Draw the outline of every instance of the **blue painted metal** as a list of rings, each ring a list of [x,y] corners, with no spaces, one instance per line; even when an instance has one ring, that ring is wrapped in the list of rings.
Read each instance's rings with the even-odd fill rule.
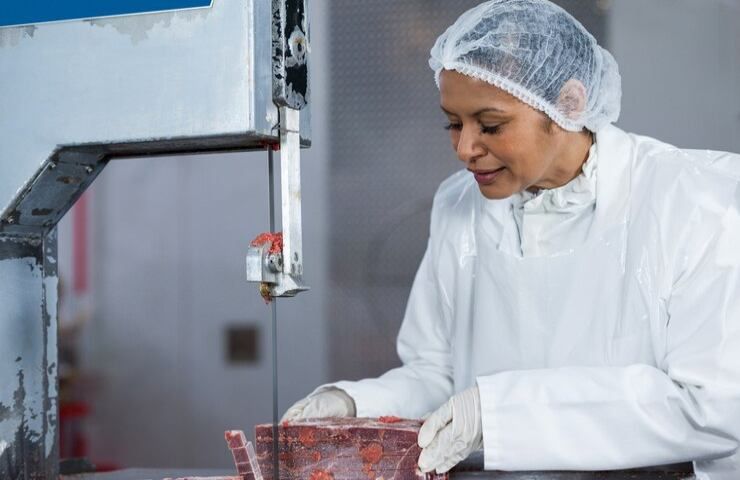
[[[0,27],[26,25],[57,21],[106,17],[187,9],[209,7],[213,0],[119,0],[110,2],[106,1],[86,0],[15,0],[3,2],[0,6]]]

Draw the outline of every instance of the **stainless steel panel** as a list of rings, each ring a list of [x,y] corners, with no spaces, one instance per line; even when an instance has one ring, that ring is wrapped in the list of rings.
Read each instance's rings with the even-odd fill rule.
[[[211,8],[185,11],[66,22],[0,29],[0,76],[3,80],[0,101],[3,113],[0,117],[0,217],[6,216],[13,200],[49,157],[60,148],[81,145],[90,150],[101,150],[95,145],[105,145],[104,153],[133,155],[242,148],[257,145],[264,138],[276,139],[277,110],[272,102],[270,4],[258,0],[234,1],[216,0]]]

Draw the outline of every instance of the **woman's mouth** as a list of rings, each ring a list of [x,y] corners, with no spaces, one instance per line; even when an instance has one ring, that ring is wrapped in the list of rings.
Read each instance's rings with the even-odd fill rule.
[[[495,170],[483,171],[485,170],[470,170],[473,174],[477,182],[481,185],[487,185],[493,183],[497,177],[501,174],[506,167],[501,167]]]

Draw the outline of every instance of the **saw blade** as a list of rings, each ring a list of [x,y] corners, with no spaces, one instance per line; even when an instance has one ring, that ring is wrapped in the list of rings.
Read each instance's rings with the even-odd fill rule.
[[[279,480],[279,436],[278,423],[279,419],[278,414],[278,373],[277,310],[276,306],[277,302],[277,298],[272,298],[271,306],[272,350],[272,397],[273,403],[272,407],[273,419],[273,479]],[[274,165],[274,158],[272,148],[268,148],[269,206],[269,225],[271,234],[275,232],[275,218],[274,195],[275,190]]]

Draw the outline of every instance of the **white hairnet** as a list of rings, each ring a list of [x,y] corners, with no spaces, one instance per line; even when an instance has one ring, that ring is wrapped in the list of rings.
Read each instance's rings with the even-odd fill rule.
[[[593,36],[574,18],[560,7],[546,0],[491,0],[467,11],[437,39],[431,51],[430,66],[435,72],[437,87],[442,69],[453,70],[484,81],[504,90],[533,107],[542,111],[564,129],[572,131],[588,130],[596,131],[605,125],[616,121],[620,113],[621,81],[616,62],[610,53],[599,46]],[[585,93],[585,105],[579,105],[579,96],[582,100]]]

